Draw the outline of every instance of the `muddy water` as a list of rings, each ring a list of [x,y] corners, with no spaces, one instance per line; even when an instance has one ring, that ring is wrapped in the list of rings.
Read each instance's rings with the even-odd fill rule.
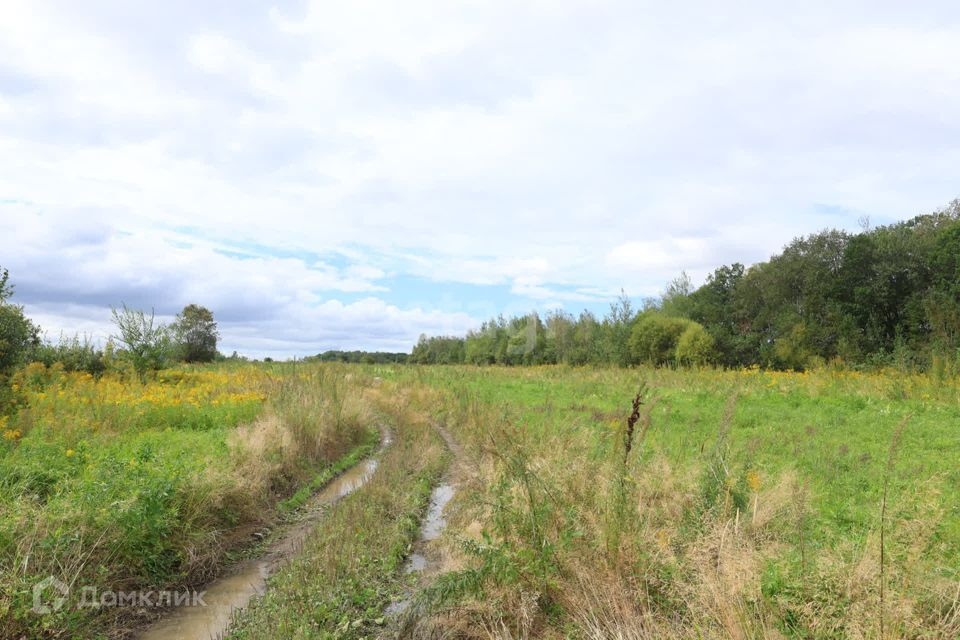
[[[443,483],[436,487],[432,493],[430,506],[422,527],[420,538],[421,543],[426,543],[438,538],[446,526],[446,520],[443,513],[446,506],[454,495],[455,489],[451,484]],[[406,572],[423,571],[428,567],[427,559],[422,553],[424,544],[420,544],[420,549],[415,549],[406,566]]]
[[[456,490],[453,484],[445,482],[437,486],[432,492],[429,509],[421,527],[420,537],[404,569],[406,573],[419,573],[428,574],[437,569],[437,561],[429,559],[426,549],[428,543],[438,538],[447,524],[444,512],[447,505],[454,496]],[[406,598],[389,604],[385,612],[389,616],[398,615],[406,610],[411,604],[411,598]]]
[[[140,636],[140,640],[208,640],[221,638],[229,625],[234,613],[246,607],[252,598],[265,592],[267,579],[283,562],[298,552],[325,509],[364,485],[374,474],[378,465],[378,458],[372,458],[354,466],[335,479],[308,502],[303,520],[293,525],[259,558],[241,563],[228,575],[208,585],[202,598],[207,606],[187,606],[175,608]],[[390,434],[384,433],[381,453],[390,443]]]

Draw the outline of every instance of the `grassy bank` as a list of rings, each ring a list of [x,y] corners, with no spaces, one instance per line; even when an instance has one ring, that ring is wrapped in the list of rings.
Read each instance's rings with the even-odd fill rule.
[[[227,637],[236,640],[268,638],[361,638],[375,636],[381,628],[384,609],[399,586],[399,572],[419,529],[420,519],[427,505],[432,487],[442,472],[448,457],[441,440],[420,414],[409,409],[409,394],[392,387],[378,389],[381,407],[394,434],[393,444],[383,455],[377,471],[367,484],[337,504],[307,541],[302,552],[271,579],[267,593],[239,616]]]
[[[707,371],[436,367],[379,369],[379,375],[445,392],[434,411],[466,446],[476,477],[460,491],[459,508],[447,538],[457,542],[467,569],[449,574],[431,590],[437,624],[462,637],[503,637],[878,638],[895,638],[957,637],[960,632],[960,507],[960,471],[951,461],[960,458],[960,407],[957,381],[899,374],[868,375],[827,371],[803,374]],[[632,401],[640,385],[647,385],[633,429],[626,429]],[[887,493],[881,566],[881,506],[886,485]]]
[[[3,420],[0,448],[0,615],[4,622],[0,637],[88,637],[117,630],[131,614],[130,610],[77,608],[82,586],[121,591],[145,590],[198,584],[217,572],[227,551],[249,542],[252,531],[273,519],[276,503],[313,479],[329,475],[343,456],[370,438],[369,418],[341,369],[334,367],[297,371],[251,367],[192,368],[164,371],[146,384],[109,374],[99,379],[31,364],[13,380],[21,409]],[[33,613],[32,585],[51,575],[71,587],[71,597],[61,610],[42,615]]]

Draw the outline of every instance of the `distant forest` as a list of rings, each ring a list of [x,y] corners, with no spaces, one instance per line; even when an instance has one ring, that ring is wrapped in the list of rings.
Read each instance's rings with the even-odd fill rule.
[[[860,234],[828,229],[793,241],[769,260],[747,267],[738,263],[718,267],[698,289],[684,273],[668,284],[660,298],[644,300],[638,310],[625,295],[612,304],[609,313],[601,319],[586,310],[577,316],[561,311],[490,320],[464,337],[421,337],[408,360],[412,363],[457,363],[523,365],[562,363],[574,365],[598,364],[708,364],[730,367],[760,366],[768,368],[800,370],[829,363],[855,367],[945,368],[960,373],[960,199],[943,209],[896,224],[872,228],[865,219]]]
[[[385,352],[348,351],[334,350],[329,350],[314,356],[308,356],[303,360],[308,361],[331,362],[339,362],[373,364],[402,363],[406,363],[410,355],[405,353]]]

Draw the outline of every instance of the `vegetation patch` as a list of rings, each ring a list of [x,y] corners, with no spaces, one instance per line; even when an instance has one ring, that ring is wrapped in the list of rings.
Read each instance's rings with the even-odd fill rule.
[[[395,434],[394,442],[385,453],[375,474],[367,484],[339,502],[308,539],[302,552],[270,579],[267,593],[250,607],[239,614],[227,637],[234,640],[271,637],[300,638],[355,638],[370,637],[380,632],[384,624],[384,609],[402,585],[399,573],[418,533],[421,518],[428,504],[432,488],[442,473],[448,456],[440,438],[424,420],[411,412],[384,406],[392,415],[391,424]]]
[[[460,546],[460,567],[440,578],[420,598],[419,638],[442,632],[454,637],[739,638],[956,637],[960,630],[960,517],[952,498],[960,492],[960,476],[939,463],[960,453],[960,381],[894,372],[874,374],[826,370],[802,373],[709,370],[433,367],[415,371],[394,369],[396,377],[443,391],[433,410],[462,443],[475,476],[461,487],[447,535]]]
[[[339,370],[311,371],[228,366],[163,370],[141,383],[139,376],[109,371],[98,377],[34,363],[16,373],[12,385],[20,407],[14,415],[0,418],[0,607],[5,623],[2,637],[89,636],[112,627],[133,612],[77,606],[84,587],[128,592],[200,584],[218,571],[229,550],[250,542],[250,533],[274,519],[276,502],[307,483],[303,491],[288,500],[292,508],[324,478],[328,478],[369,451],[375,436],[368,427],[369,417]],[[33,611],[33,585],[51,576],[70,587],[71,599],[60,609],[40,616]]]

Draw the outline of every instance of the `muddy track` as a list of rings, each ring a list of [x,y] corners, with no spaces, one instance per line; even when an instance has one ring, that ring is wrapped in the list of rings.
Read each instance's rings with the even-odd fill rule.
[[[444,441],[447,448],[453,455],[453,460],[438,484],[433,490],[427,512],[421,524],[420,535],[404,568],[406,574],[416,573],[418,577],[414,586],[407,590],[403,597],[391,603],[384,612],[391,621],[392,633],[383,634],[387,637],[391,635],[400,636],[413,621],[415,614],[411,609],[417,591],[431,582],[434,577],[442,572],[447,560],[441,552],[431,543],[440,537],[447,524],[444,512],[447,505],[457,492],[457,484],[455,480],[456,469],[462,458],[462,448],[445,428],[437,422],[433,422],[432,426]]]
[[[376,471],[381,457],[392,441],[392,435],[386,427],[381,426],[381,445],[375,454],[351,467],[332,480],[311,498],[300,512],[296,522],[279,526],[273,536],[273,540],[258,557],[241,562],[220,578],[205,586],[203,597],[206,606],[188,606],[171,609],[137,637],[141,640],[209,640],[223,637],[236,612],[246,607],[254,596],[262,595],[266,590],[266,581],[283,563],[297,555],[309,535],[332,506],[367,483]]]

